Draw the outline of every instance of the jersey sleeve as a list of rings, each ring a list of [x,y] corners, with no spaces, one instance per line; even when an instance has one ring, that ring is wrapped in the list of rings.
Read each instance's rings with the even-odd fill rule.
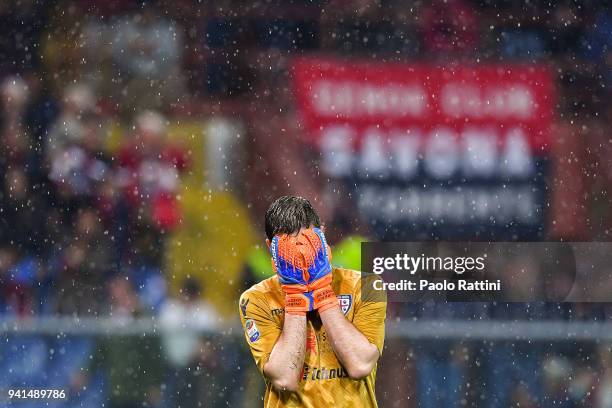
[[[355,302],[355,311],[353,321],[353,325],[367,338],[369,342],[377,346],[378,350],[382,354],[384,344],[386,311],[387,303],[385,293],[377,291],[374,293],[372,289],[364,289],[367,288],[372,288],[371,279],[381,279],[374,275],[360,279],[354,294]],[[362,291],[362,284],[364,280],[369,283],[364,284],[364,288]]]
[[[271,311],[261,294],[246,291],[240,298],[239,305],[239,312],[247,343],[249,347],[259,371],[263,374],[263,368],[268,360],[272,350],[282,331],[282,329],[273,317]]]

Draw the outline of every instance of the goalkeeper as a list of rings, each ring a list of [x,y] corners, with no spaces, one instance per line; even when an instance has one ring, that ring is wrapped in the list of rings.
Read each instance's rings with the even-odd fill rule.
[[[264,407],[376,407],[375,383],[377,361],[383,349],[386,306],[383,298],[378,301],[361,295],[361,277],[359,272],[334,267],[330,265],[331,253],[320,227],[319,217],[308,200],[298,197],[281,197],[272,204],[266,213],[265,227],[275,275],[255,285],[243,293],[239,303],[240,314],[247,341],[256,363],[266,382]]]

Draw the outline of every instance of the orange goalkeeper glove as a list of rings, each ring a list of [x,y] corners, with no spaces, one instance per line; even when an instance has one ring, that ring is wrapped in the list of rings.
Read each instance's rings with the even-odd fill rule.
[[[313,247],[315,250],[315,255],[312,264],[308,269],[309,280],[308,281],[308,288],[311,292],[314,300],[313,309],[321,312],[339,304],[331,285],[332,283],[331,252],[323,233],[319,228],[313,228],[308,230],[308,235],[313,243]]]
[[[332,278],[330,260],[331,254],[322,231],[317,228],[303,229],[296,235],[281,234],[274,237],[270,246],[273,267],[278,276],[285,295],[285,312],[289,314],[304,314],[309,311],[314,310],[323,311],[337,303],[337,299],[331,287]]]
[[[286,234],[275,235],[270,244],[270,251],[272,258],[272,264],[281,284],[282,289],[285,294],[285,313],[290,314],[304,315],[311,310],[314,302],[310,293],[308,293],[307,282],[308,277],[305,274],[304,251],[307,247],[297,244],[300,242],[299,237]]]

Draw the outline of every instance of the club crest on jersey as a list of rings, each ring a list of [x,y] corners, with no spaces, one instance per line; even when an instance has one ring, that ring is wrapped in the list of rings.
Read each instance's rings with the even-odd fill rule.
[[[337,297],[339,304],[340,307],[343,313],[346,315],[350,309],[352,304],[352,295],[338,295]]]
[[[255,322],[251,319],[247,319],[245,322],[245,329],[250,342],[254,342],[258,340],[260,336],[260,333],[257,327]]]

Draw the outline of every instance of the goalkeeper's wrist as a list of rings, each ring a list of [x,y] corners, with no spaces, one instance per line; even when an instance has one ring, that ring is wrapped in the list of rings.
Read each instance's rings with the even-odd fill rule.
[[[303,293],[285,293],[285,313],[295,315],[305,316],[308,311],[312,310],[312,306],[313,302],[311,294],[312,293],[307,292]]]
[[[331,286],[332,285],[327,285],[315,290],[314,290],[312,295],[314,302],[313,309],[322,312],[331,308],[338,305],[338,301],[336,296]]]

